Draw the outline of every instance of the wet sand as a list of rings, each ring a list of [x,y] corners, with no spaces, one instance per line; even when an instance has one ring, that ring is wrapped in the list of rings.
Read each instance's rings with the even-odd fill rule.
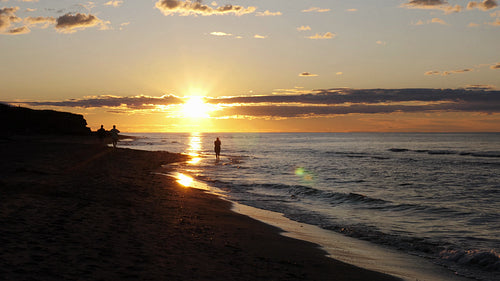
[[[231,211],[231,203],[199,190],[181,187],[174,179],[157,174],[164,164],[186,160],[186,156],[164,152],[150,152],[107,147],[90,138],[11,138],[0,139],[0,246],[0,275],[3,280],[369,280],[399,280],[390,276],[366,270],[326,257],[324,252],[315,244],[282,236],[279,229]]]

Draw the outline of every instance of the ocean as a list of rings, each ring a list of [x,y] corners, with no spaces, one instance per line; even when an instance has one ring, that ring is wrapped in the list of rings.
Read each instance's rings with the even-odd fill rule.
[[[193,161],[178,166],[180,173],[205,183],[223,193],[230,200],[245,205],[283,214],[291,220],[316,226],[388,248],[424,258],[457,274],[478,280],[500,280],[500,133],[129,133],[138,138],[121,141],[118,146],[147,150],[163,150],[194,155]],[[220,161],[215,160],[213,142],[217,136],[223,141]]]

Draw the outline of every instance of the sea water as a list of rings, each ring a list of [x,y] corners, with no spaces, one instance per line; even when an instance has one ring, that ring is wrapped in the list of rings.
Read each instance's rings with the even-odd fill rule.
[[[129,134],[138,138],[120,144],[134,149],[161,150],[190,154],[194,157],[192,161],[179,166],[180,171],[222,191],[230,200],[246,205],[283,214],[294,221],[306,223],[403,252],[422,257],[465,276],[481,280],[500,280],[500,134],[492,133],[246,133],[148,133],[144,134]],[[222,140],[221,160],[214,159],[213,142],[217,136]]]

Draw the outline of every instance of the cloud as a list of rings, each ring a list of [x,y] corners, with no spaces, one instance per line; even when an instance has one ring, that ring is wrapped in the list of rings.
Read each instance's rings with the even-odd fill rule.
[[[470,90],[495,90],[496,88],[495,86],[491,85],[482,85],[477,84],[473,85],[467,85],[465,88],[465,89]]]
[[[430,23],[436,23],[444,25],[448,25],[445,21],[439,18],[432,18],[434,19],[430,20]]]
[[[219,15],[226,15],[231,14],[240,16],[246,14],[255,13],[256,7],[248,6],[250,7],[245,8],[241,6],[226,5],[212,8],[211,6],[201,4],[201,1],[195,1],[193,2],[189,0],[181,1],[183,0],[158,0],[154,6],[161,11],[165,16],[177,14],[181,16],[200,15],[204,16]]]
[[[387,45],[387,42],[379,40],[375,42],[377,43],[376,44],[384,46]]]
[[[319,13],[328,12],[331,10],[327,8],[325,9],[326,8],[312,7],[311,8],[303,10],[301,11],[304,12],[315,12]]]
[[[445,21],[439,18],[433,18],[429,20],[428,20],[425,22],[421,20],[420,20],[413,24],[414,25],[418,26],[420,25],[436,23],[444,25],[449,25],[449,24],[445,22]]]
[[[103,4],[103,5],[107,6],[118,7],[122,5],[123,3],[123,1],[119,0],[111,0],[113,1],[109,1]]]
[[[96,6],[95,2],[89,1],[88,2],[79,4],[77,5],[79,6],[90,12],[92,9],[96,7]]]
[[[32,31],[26,26],[21,26],[23,27],[14,28],[9,30],[7,33],[11,35],[17,35],[30,33]]]
[[[233,36],[233,35],[228,33],[222,32],[211,32],[210,35],[222,37],[229,36]]]
[[[255,15],[258,16],[281,16],[282,14],[282,13],[278,11],[279,12],[271,12],[268,10],[264,11],[266,12],[259,12]]]
[[[121,23],[120,26],[119,30],[123,30],[125,26],[131,25],[130,24],[130,22],[123,22],[125,23]]]
[[[98,96],[81,99],[75,99],[63,101],[44,101],[18,102],[20,103],[32,106],[44,106],[67,107],[90,108],[113,108],[142,109],[152,109],[158,106],[163,105],[181,104],[184,100],[172,95],[167,95],[159,97],[143,96],[144,95],[129,97],[124,97],[106,95]]]
[[[283,118],[323,116],[345,114],[373,114],[403,112],[428,112],[451,111],[480,112],[487,113],[500,113],[500,91],[488,91],[478,87],[469,89],[338,89],[318,90],[313,93],[294,95],[280,95],[215,98],[210,99],[209,102],[215,104],[231,104],[236,106],[229,106],[223,111],[218,112],[218,117],[229,116],[242,116]]]
[[[336,72],[336,75],[343,75],[343,72]]]
[[[263,118],[283,118],[329,116],[342,114],[376,114],[426,112],[465,112],[500,113],[500,92],[487,85],[470,85],[465,89],[433,89],[419,88],[397,89],[359,89],[341,88],[314,90],[309,92],[295,89],[288,93],[253,96],[213,97],[206,98],[206,102],[218,105],[221,109],[210,116],[225,118],[236,116],[245,116]],[[183,100],[173,95],[168,95],[159,97],[143,96],[124,97],[112,96],[101,96],[70,100],[45,102],[41,101],[7,102],[11,104],[22,104],[28,106],[94,108],[103,108],[125,112],[135,110],[154,111],[169,105],[183,104]],[[303,92],[298,95],[294,92]]]
[[[436,75],[447,76],[453,74],[457,74],[462,73],[471,72],[474,70],[472,69],[469,68],[465,69],[456,70],[446,71],[428,71],[423,74],[426,75]]]
[[[301,26],[296,29],[299,31],[310,31],[311,29],[311,27],[309,26]]]
[[[498,18],[493,22],[487,22],[486,24],[494,26],[500,26],[500,18]]]
[[[498,63],[497,63],[493,65],[490,66],[491,69],[500,69],[500,62]]]
[[[52,17],[28,17],[24,19],[24,22],[29,26],[37,26],[37,25],[41,28],[46,28],[50,26],[51,24],[55,24],[56,23],[56,19]]]
[[[19,7],[13,7],[7,8],[9,7],[5,7],[0,9],[0,31],[3,31],[9,29],[12,24],[18,22],[22,21],[22,19],[17,16],[16,17],[16,13],[19,9]]]
[[[265,39],[269,36],[266,36],[257,34],[253,36],[255,37],[253,38],[260,39]]]
[[[310,73],[308,72],[303,72],[298,75],[301,77],[315,77],[320,75]]]
[[[356,12],[359,10],[355,8],[350,8],[352,9],[347,9],[347,11],[352,12]]]
[[[312,39],[318,40],[327,39],[332,39],[336,36],[335,34],[330,32],[327,32],[323,34],[316,33],[315,35],[307,37],[307,38]]]
[[[420,9],[437,10],[441,10],[448,14],[449,13],[460,12],[463,8],[459,5],[451,6],[447,1],[443,0],[411,0],[410,2],[402,4],[401,7],[407,8],[410,9]]]
[[[57,18],[55,27],[59,32],[64,33],[73,33],[79,30],[82,30],[90,27],[101,26],[101,30],[106,28],[106,23],[102,21],[102,20],[91,14],[86,14],[76,13],[75,15],[71,14],[66,14]]]
[[[479,24],[472,22],[468,24],[468,27],[476,27],[481,26]]]
[[[497,2],[494,0],[485,0],[482,2],[478,2],[472,1],[468,3],[467,8],[468,9],[479,9],[485,11],[495,8],[498,6]]]

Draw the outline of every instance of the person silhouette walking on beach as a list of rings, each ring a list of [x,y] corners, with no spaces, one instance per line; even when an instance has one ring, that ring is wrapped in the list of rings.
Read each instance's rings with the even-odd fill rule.
[[[214,142],[214,148],[216,156],[216,159],[219,160],[220,153],[221,149],[221,142],[218,136]]]
[[[101,143],[103,143],[106,135],[106,131],[103,127],[103,125],[101,125],[101,128],[97,130],[97,134],[99,139]]]
[[[113,146],[115,149],[118,141],[118,137],[119,139],[118,133],[120,133],[120,132],[117,128],[116,130],[116,125],[113,125],[113,129],[110,130],[112,141]]]

